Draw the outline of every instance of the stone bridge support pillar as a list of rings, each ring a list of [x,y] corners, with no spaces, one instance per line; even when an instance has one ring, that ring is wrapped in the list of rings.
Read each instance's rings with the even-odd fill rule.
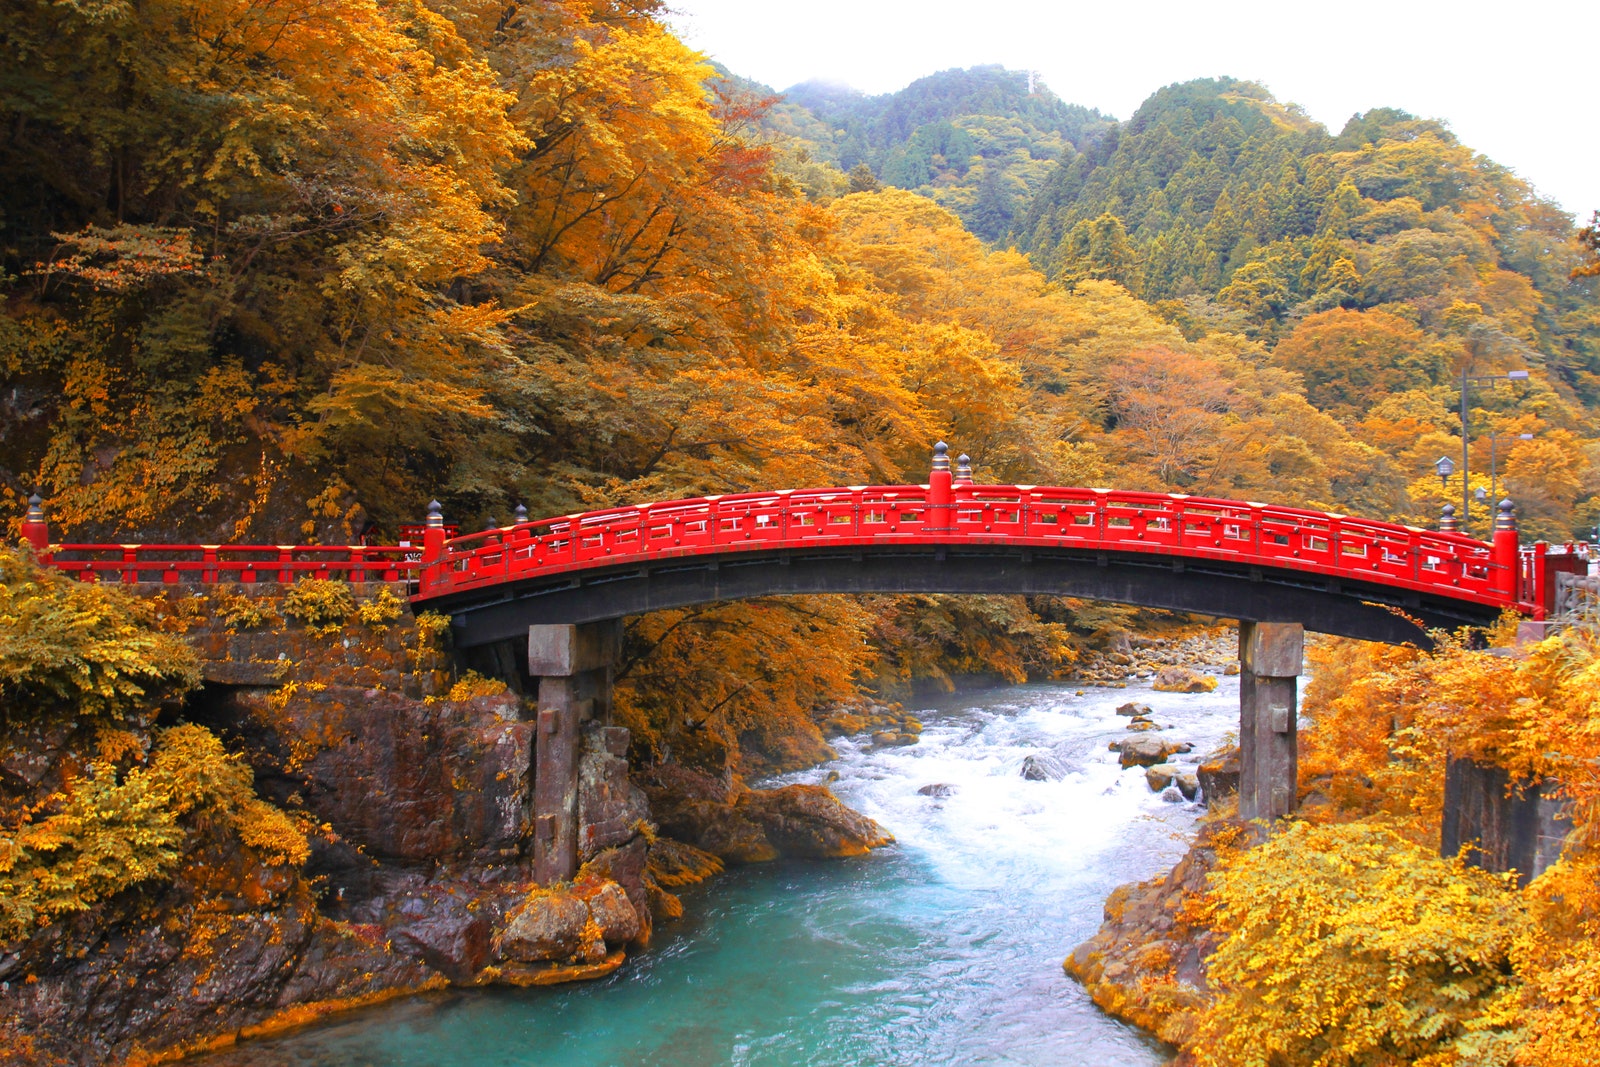
[[[533,822],[533,862],[535,878],[545,884],[570,879],[577,872],[579,821],[578,803],[582,726],[589,721],[605,723],[610,719],[614,671],[621,649],[621,621],[613,620],[595,623],[536,625],[529,627],[528,673],[536,682],[537,724],[534,757]]]
[[[1239,815],[1245,819],[1274,819],[1291,813],[1296,806],[1297,752],[1297,680],[1303,669],[1303,625],[1296,623],[1266,623],[1241,620],[1239,632],[1241,670],[1240,679],[1240,760]]]

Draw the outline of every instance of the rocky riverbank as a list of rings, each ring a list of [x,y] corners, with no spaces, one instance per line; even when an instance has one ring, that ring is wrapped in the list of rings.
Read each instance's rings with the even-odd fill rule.
[[[655,922],[682,914],[672,888],[705,878],[729,863],[860,854],[889,840],[886,834],[818,787],[763,791],[723,785],[667,764],[634,783],[627,761],[628,731],[592,723],[584,732],[578,796],[581,870],[569,884],[536,885],[529,868],[533,723],[525,701],[490,679],[456,678],[433,621],[400,614],[312,626],[286,619],[282,604],[243,601],[223,595],[166,602],[163,626],[184,632],[201,657],[206,686],[156,721],[117,735],[130,774],[178,722],[195,737],[222,740],[221,766],[238,766],[246,788],[287,814],[301,857],[275,853],[246,822],[225,823],[197,808],[183,819],[180,853],[169,877],[150,878],[0,948],[0,1063],[21,1065],[151,1063],[296,1025],[319,1015],[425,989],[493,984],[540,985],[606,975],[650,939]],[[37,804],[61,785],[53,769],[92,764],[106,737],[66,727],[7,733],[0,769],[8,793]],[[381,589],[357,590],[367,604],[380,602]]]
[[[1136,679],[1156,679],[1164,672],[1175,678],[1182,671],[1231,675],[1238,673],[1237,630],[1229,625],[1197,629],[1191,627],[1169,636],[1145,636],[1122,633],[1111,635],[1104,647],[1088,649],[1081,654],[1072,672],[1071,678],[1083,684],[1116,688]]]
[[[1063,963],[1066,973],[1081,982],[1098,1007],[1175,1045],[1189,1036],[1190,1014],[1204,1003],[1207,992],[1204,960],[1215,945],[1202,923],[1199,905],[1206,890],[1206,878],[1215,867],[1219,848],[1233,847],[1247,828],[1230,819],[1215,819],[1203,824],[1190,849],[1166,876],[1118,887],[1105,901],[1103,925],[1093,938],[1076,947]]]

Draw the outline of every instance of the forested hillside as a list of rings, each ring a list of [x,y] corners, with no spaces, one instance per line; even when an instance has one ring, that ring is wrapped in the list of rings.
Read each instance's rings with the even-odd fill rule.
[[[1510,492],[1534,535],[1563,540],[1595,527],[1594,414],[1600,399],[1600,309],[1592,280],[1581,275],[1571,219],[1502,166],[1463,147],[1444,125],[1383,108],[1353,117],[1336,136],[1253,83],[1220,78],[1173,85],[1158,91],[1124,124],[1060,106],[1045,90],[1028,97],[1025,73],[980,68],[926,78],[891,96],[870,99],[838,88],[802,84],[787,93],[779,138],[797,138],[846,166],[860,157],[883,183],[911,188],[955,210],[969,229],[997,247],[1015,245],[1053,282],[1074,293],[1090,281],[1114,281],[1193,342],[1224,337],[1251,341],[1251,363],[1291,372],[1298,391],[1346,437],[1380,456],[1363,476],[1366,497],[1326,492],[1308,498],[1427,524],[1461,487],[1431,482],[1431,463],[1442,455],[1460,457],[1459,377],[1532,369],[1529,386],[1475,388],[1470,396],[1473,490]],[[1041,134],[1028,144],[1060,153],[1052,165],[1018,163],[998,212],[988,177],[952,179],[951,162],[965,152],[972,173],[989,158],[963,142],[939,141],[928,177],[919,161],[939,122],[961,130],[982,122],[983,109],[1007,110]],[[1227,476],[1200,474],[1217,425],[1243,426],[1228,398],[1182,390],[1202,413],[1170,420],[1169,450],[1185,462],[1160,465],[1162,483],[1208,493],[1230,484]],[[1090,404],[1083,409],[1082,439],[1125,426],[1117,412]],[[818,149],[818,117],[851,135]],[[1275,477],[1293,478],[1293,466],[1279,457]],[[815,179],[799,183],[816,196]]]
[[[885,185],[917,191],[955,212],[972,232],[991,242],[1004,236],[1044,184],[1062,153],[1083,148],[1110,124],[1096,111],[1063,102],[1026,72],[985,66],[943,72],[919,79],[899,92],[873,97],[826,83],[805,83],[787,89],[771,128],[803,141],[809,154],[860,176],[862,166]]]

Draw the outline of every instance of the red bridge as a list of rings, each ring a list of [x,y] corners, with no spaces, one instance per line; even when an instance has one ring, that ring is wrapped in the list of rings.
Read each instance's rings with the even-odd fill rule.
[[[857,592],[1017,593],[1062,595],[1268,622],[1298,622],[1313,630],[1386,641],[1416,641],[1423,637],[1413,621],[1449,627],[1492,622],[1506,608],[1539,620],[1553,605],[1555,573],[1583,569],[1571,547],[1519,546],[1509,502],[1503,502],[1492,544],[1453,533],[1287,507],[1169,494],[1097,489],[973,484],[965,463],[953,474],[941,443],[927,485],[782,490],[653,503],[550,518],[449,538],[436,504],[418,542],[394,546],[52,545],[37,503],[23,531],[45,561],[82,579],[128,582],[288,582],[311,576],[412,581],[414,604],[453,616],[458,646],[469,647],[518,637],[531,624],[588,622],[696,603],[784,593]]]
[[[414,538],[395,546],[53,545],[37,496],[22,530],[42,560],[82,579],[131,583],[288,583],[307,576],[411,582],[413,604],[450,615],[457,646],[536,700],[535,867],[541,881],[570,877],[577,865],[576,780],[583,722],[607,720],[622,617],[655,609],[773,594],[888,592],[1048,594],[1186,611],[1240,620],[1240,812],[1246,817],[1276,817],[1292,811],[1296,803],[1297,686],[1303,665],[1303,628],[1381,641],[1428,643],[1423,627],[1493,623],[1505,609],[1541,620],[1554,606],[1559,575],[1584,571],[1585,558],[1571,547],[1520,546],[1509,502],[1502,502],[1492,541],[1315,511],[1191,496],[1097,489],[973,484],[964,458],[953,474],[941,442],[927,485],[804,489],[716,496],[567,515],[452,537],[436,504]]]

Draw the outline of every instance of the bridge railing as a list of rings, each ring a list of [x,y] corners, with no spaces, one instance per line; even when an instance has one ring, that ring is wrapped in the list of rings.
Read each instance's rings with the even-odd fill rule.
[[[1169,494],[1096,489],[999,485],[956,485],[948,508],[930,502],[929,486],[861,486],[726,495],[625,507],[540,520],[450,539],[439,559],[426,562],[419,573],[420,599],[564,571],[706,552],[926,542],[1008,543],[1044,547],[1061,546],[1235,561],[1397,586],[1486,603],[1539,605],[1539,589],[1523,580],[1519,564],[1497,557],[1494,546],[1457,534],[1288,507]]]
[[[61,544],[42,552],[42,561],[81,580],[124,583],[203,584],[230,582],[249,584],[269,582],[290,583],[303,578],[336,578],[359,582],[409,580],[420,567],[420,551],[404,546]]]

